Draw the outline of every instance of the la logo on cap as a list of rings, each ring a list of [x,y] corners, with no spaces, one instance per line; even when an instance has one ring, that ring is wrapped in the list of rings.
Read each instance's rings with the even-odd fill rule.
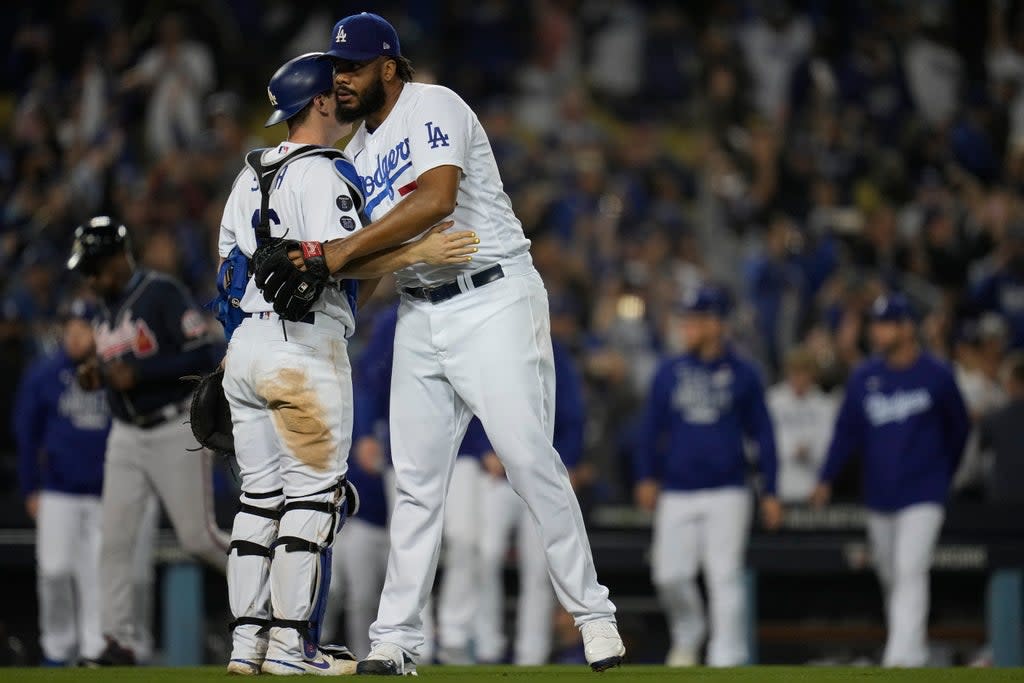
[[[347,36],[344,29],[344,26],[339,26],[338,31],[336,35],[335,42],[338,43],[345,43],[347,40]]]

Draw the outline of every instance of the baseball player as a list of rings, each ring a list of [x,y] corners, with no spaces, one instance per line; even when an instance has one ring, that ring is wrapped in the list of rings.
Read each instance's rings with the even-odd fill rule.
[[[330,596],[326,622],[336,618],[344,599],[346,614],[346,637],[350,648],[362,656],[369,652],[368,630],[376,613],[385,577],[388,552],[387,520],[395,498],[394,483],[388,451],[388,412],[397,310],[396,306],[383,310],[375,321],[371,335],[356,366],[353,448],[352,479],[360,492],[361,513],[348,523],[338,538],[361,549],[358,555],[340,553],[335,556],[334,566],[343,583]],[[439,633],[442,649],[438,656],[447,664],[469,664],[468,648],[477,612],[477,537],[480,520],[474,507],[478,494],[477,480],[470,478],[458,479],[454,474],[445,513],[446,569],[439,596]],[[431,607],[428,603],[422,613],[426,638],[423,658],[429,660],[432,647],[431,628]],[[466,456],[458,459],[472,465],[479,474],[479,457]],[[451,544],[453,530],[451,524],[456,526],[454,533],[461,534],[459,543]],[[468,449],[469,434],[460,451]]]
[[[475,421],[471,424],[467,440],[472,436],[483,443],[483,462],[489,475],[483,483],[480,499],[481,508],[480,543],[481,566],[477,653],[481,661],[500,661],[505,655],[502,576],[511,533],[517,533],[516,546],[519,563],[519,592],[516,635],[513,662],[522,666],[547,664],[551,653],[554,598],[543,549],[534,526],[529,523],[527,508],[508,483],[499,459],[490,447],[481,427],[474,436]],[[585,414],[582,397],[582,379],[569,351],[563,344],[553,339],[556,385],[554,444],[569,472],[574,471],[583,455]]]
[[[911,306],[901,294],[893,294],[877,299],[872,308],[871,338],[878,355],[862,363],[850,377],[835,425],[834,433],[813,499],[819,507],[829,501],[832,483],[849,457],[858,452],[863,458],[863,488],[868,515],[868,535],[883,594],[888,631],[882,662],[885,667],[922,666],[927,662],[927,624],[929,601],[929,571],[932,555],[944,518],[944,503],[967,440],[970,426],[969,417],[951,369],[919,346]]]
[[[446,493],[458,447],[472,414],[478,415],[503,462],[513,488],[525,501],[540,530],[556,592],[583,632],[588,660],[596,671],[620,664],[624,654],[607,589],[598,582],[583,519],[566,470],[552,445],[554,378],[546,291],[529,255],[529,245],[502,186],[491,146],[476,115],[456,94],[444,87],[411,82],[412,70],[392,25],[377,15],[363,13],[344,18],[333,27],[328,54],[334,60],[336,93],[343,117],[363,120],[346,149],[362,180],[368,215],[375,223],[352,237],[323,245],[327,272],[335,273],[354,260],[412,239],[447,217],[476,232],[483,244],[471,263],[440,267],[414,266],[396,272],[401,293],[391,394],[391,446],[398,493],[390,530],[391,547],[386,584],[371,635],[372,651],[359,665],[359,673],[399,675],[412,670],[424,644],[419,615],[430,593],[439,555]],[[298,249],[269,258],[258,271],[263,276],[309,264]],[[296,289],[287,286],[273,294],[277,300],[290,298]]]
[[[747,462],[744,438],[756,443],[758,463],[762,479],[762,514],[766,527],[775,528],[781,521],[781,507],[775,495],[776,453],[773,432],[759,375],[754,366],[729,346],[724,325],[730,304],[725,291],[707,284],[696,290],[684,303],[680,332],[688,351],[664,362],[656,372],[647,402],[640,445],[635,453],[636,493],[640,507],[654,511],[652,562],[652,578],[668,618],[672,646],[666,661],[669,666],[695,665],[705,631],[704,610],[695,579],[700,566],[709,593],[711,631],[707,649],[708,666],[738,666],[749,661],[742,571],[751,515],[751,496],[746,484]]]
[[[206,371],[216,365],[216,348],[208,338],[203,315],[179,281],[134,265],[127,228],[109,217],[99,216],[78,227],[67,268],[81,274],[102,303],[95,328],[96,356],[79,366],[79,382],[90,391],[104,385],[113,420],[105,454],[102,503],[101,602],[102,628],[108,644],[98,660],[99,664],[131,665],[135,663],[136,609],[133,591],[133,560],[141,522],[151,491],[158,496],[185,551],[223,571],[228,540],[215,526],[210,495],[211,477],[210,464],[206,456],[188,451],[196,444],[184,420],[190,388],[180,377]]]
[[[352,429],[352,387],[346,340],[355,330],[356,289],[352,280],[333,280],[305,314],[280,317],[250,277],[239,306],[243,317],[228,346],[223,385],[231,410],[235,448],[241,475],[241,507],[234,521],[228,567],[229,600],[235,620],[229,672],[333,675],[351,673],[355,666],[342,652],[321,650],[319,633],[330,583],[331,549],[335,534],[356,504],[344,479]],[[221,223],[219,250],[224,262],[238,263],[232,273],[249,272],[246,262],[260,246],[286,234],[297,240],[344,240],[362,228],[363,199],[348,160],[332,146],[351,129],[338,115],[330,65],[315,52],[289,61],[271,77],[267,93],[275,110],[265,125],[287,121],[289,137],[274,148],[250,152],[228,198]],[[420,260],[426,247],[453,245],[452,238],[436,231],[428,238],[349,266],[345,274],[353,278],[373,278]],[[472,233],[455,233],[455,255],[437,258],[436,263],[465,261],[475,249]],[[312,258],[319,242],[304,241],[301,245]]]
[[[777,487],[780,500],[790,503],[807,503],[817,482],[817,475],[824,460],[831,436],[837,407],[836,401],[820,389],[816,382],[818,367],[813,355],[805,349],[794,349],[787,354],[785,361],[785,380],[768,390],[767,404],[773,423],[777,442],[778,462]]]
[[[19,482],[29,516],[37,522],[37,577],[40,611],[40,631],[44,666],[62,666],[78,659],[87,663],[98,658],[104,649],[99,610],[100,583],[99,567],[103,457],[110,425],[109,407],[101,391],[84,391],[75,379],[76,365],[91,357],[95,349],[92,323],[97,307],[82,298],[70,303],[64,315],[61,349],[53,356],[40,359],[25,372],[15,400],[14,429],[18,446]],[[133,584],[136,597],[136,630],[140,659],[147,659],[152,647],[150,617],[153,587],[152,559],[159,509],[154,497],[149,498],[135,551]]]

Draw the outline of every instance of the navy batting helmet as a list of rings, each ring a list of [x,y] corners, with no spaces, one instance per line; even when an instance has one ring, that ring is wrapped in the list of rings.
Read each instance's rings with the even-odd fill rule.
[[[118,221],[108,216],[97,216],[76,228],[71,254],[67,262],[67,268],[72,271],[77,270],[86,274],[94,274],[107,257],[130,250],[130,243],[127,228]]]
[[[272,126],[293,116],[303,109],[316,95],[333,89],[333,67],[329,61],[321,59],[323,53],[308,53],[288,61],[275,72],[268,85],[268,96],[271,104],[276,110],[267,120],[264,127]]]

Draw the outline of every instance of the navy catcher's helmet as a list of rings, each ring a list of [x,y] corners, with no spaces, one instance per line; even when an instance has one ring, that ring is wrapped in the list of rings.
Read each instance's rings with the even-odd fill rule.
[[[303,109],[316,95],[333,89],[333,67],[329,61],[321,59],[322,53],[314,53],[305,54],[288,61],[275,72],[268,85],[268,96],[271,104],[276,110],[267,120],[264,127],[272,126],[293,116]]]
[[[71,254],[67,262],[67,268],[73,271],[77,270],[87,275],[95,274],[104,261],[110,256],[130,250],[130,241],[127,229],[123,224],[108,216],[97,216],[76,228]]]

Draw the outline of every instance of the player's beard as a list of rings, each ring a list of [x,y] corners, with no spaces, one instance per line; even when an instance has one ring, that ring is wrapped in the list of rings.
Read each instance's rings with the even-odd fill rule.
[[[340,88],[336,89],[336,119],[341,123],[350,123],[363,118],[381,109],[385,105],[386,97],[382,79],[378,73],[378,78],[370,84],[362,94],[357,93],[351,90]],[[352,104],[344,105],[338,97],[338,93],[344,93],[352,96],[353,100]]]

